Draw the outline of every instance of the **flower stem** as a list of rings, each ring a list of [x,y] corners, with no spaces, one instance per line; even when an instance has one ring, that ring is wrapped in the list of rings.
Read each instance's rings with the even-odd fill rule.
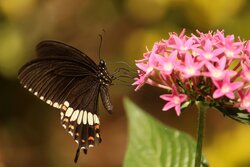
[[[203,137],[204,133],[205,121],[205,113],[208,107],[204,104],[200,102],[199,102],[197,103],[196,103],[198,110],[198,114],[199,114],[198,118],[198,122],[197,141],[196,151],[195,160],[195,167],[199,167],[201,166],[202,152]]]

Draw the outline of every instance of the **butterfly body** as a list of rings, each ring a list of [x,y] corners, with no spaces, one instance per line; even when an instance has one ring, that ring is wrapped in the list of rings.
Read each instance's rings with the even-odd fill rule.
[[[36,49],[37,57],[26,64],[21,68],[18,74],[18,77],[22,85],[36,96],[48,104],[56,108],[60,109],[61,120],[61,124],[72,137],[78,145],[75,159],[75,163],[78,158],[80,149],[83,149],[86,154],[89,148],[94,146],[101,142],[100,131],[100,122],[98,110],[98,99],[100,95],[105,109],[109,112],[112,112],[113,108],[109,97],[108,88],[114,79],[113,76],[108,73],[105,61],[101,59],[98,65],[84,53],[73,47],[57,41],[43,41],[38,44]]]

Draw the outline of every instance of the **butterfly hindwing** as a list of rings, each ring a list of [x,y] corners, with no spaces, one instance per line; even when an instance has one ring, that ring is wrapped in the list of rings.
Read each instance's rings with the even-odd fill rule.
[[[97,109],[98,95],[100,84],[98,82],[90,84],[92,86],[86,89],[87,84],[83,83],[77,89],[72,91],[72,93],[69,97],[70,101],[65,101],[61,109],[61,121],[62,125],[78,144],[79,148],[86,150],[90,147],[94,147],[97,144],[101,142],[100,133],[100,122]],[[77,97],[75,93],[80,92],[84,92],[85,97],[79,95]],[[73,96],[78,98],[70,98]]]

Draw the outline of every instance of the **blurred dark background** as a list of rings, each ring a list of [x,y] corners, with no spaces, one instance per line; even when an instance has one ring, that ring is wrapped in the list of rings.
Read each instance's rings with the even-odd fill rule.
[[[35,45],[41,40],[50,39],[62,41],[78,48],[86,53],[97,62],[99,41],[98,36],[105,28],[104,40],[101,55],[108,63],[109,71],[113,70],[120,65],[113,62],[120,61],[125,61],[134,66],[134,59],[142,59],[142,54],[146,51],[145,47],[151,48],[154,42],[168,37],[168,33],[174,31],[179,33],[185,27],[188,33],[195,33],[196,29],[205,32],[218,29],[224,29],[226,34],[234,34],[244,39],[250,39],[250,1],[244,0],[119,0],[76,0],[72,1],[60,0],[0,0],[0,167],[35,167],[74,166],[73,161],[77,145],[60,125],[60,115],[58,111],[44,103],[24,89],[19,84],[16,77],[18,69],[26,62],[33,58]],[[123,86],[111,86],[110,91],[115,108],[114,115],[110,115],[100,106],[103,143],[94,149],[90,149],[87,156],[81,154],[77,166],[94,167],[121,167],[127,144],[127,121],[123,106],[123,97],[128,96],[149,113],[166,124],[188,133],[195,137],[197,117],[196,108],[192,107],[177,118],[175,111],[161,112],[164,102],[158,98],[164,91],[154,87],[146,86],[136,93],[133,87]],[[210,109],[207,115],[205,145],[205,154],[212,167],[250,167],[250,143],[250,127],[236,123],[228,118],[224,118],[221,113]]]

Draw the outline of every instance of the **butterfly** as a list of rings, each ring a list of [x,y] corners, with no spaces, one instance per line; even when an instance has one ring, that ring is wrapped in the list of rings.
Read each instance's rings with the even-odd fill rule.
[[[37,57],[21,67],[18,73],[18,78],[21,84],[32,93],[46,103],[60,110],[61,122],[62,125],[65,129],[73,138],[78,145],[74,161],[77,162],[81,148],[86,155],[88,149],[95,146],[101,142],[100,131],[100,120],[98,110],[98,99],[100,94],[104,108],[110,113],[112,112],[113,108],[110,99],[108,87],[115,78],[107,72],[106,62],[101,58],[98,65],[88,56],[76,48],[60,42],[47,40],[39,43],[36,48]]]
[[[219,106],[215,106],[217,107],[213,107],[216,109],[232,119],[241,123],[250,125],[250,113],[246,110],[242,110],[244,109],[240,110],[239,108],[231,107]]]

